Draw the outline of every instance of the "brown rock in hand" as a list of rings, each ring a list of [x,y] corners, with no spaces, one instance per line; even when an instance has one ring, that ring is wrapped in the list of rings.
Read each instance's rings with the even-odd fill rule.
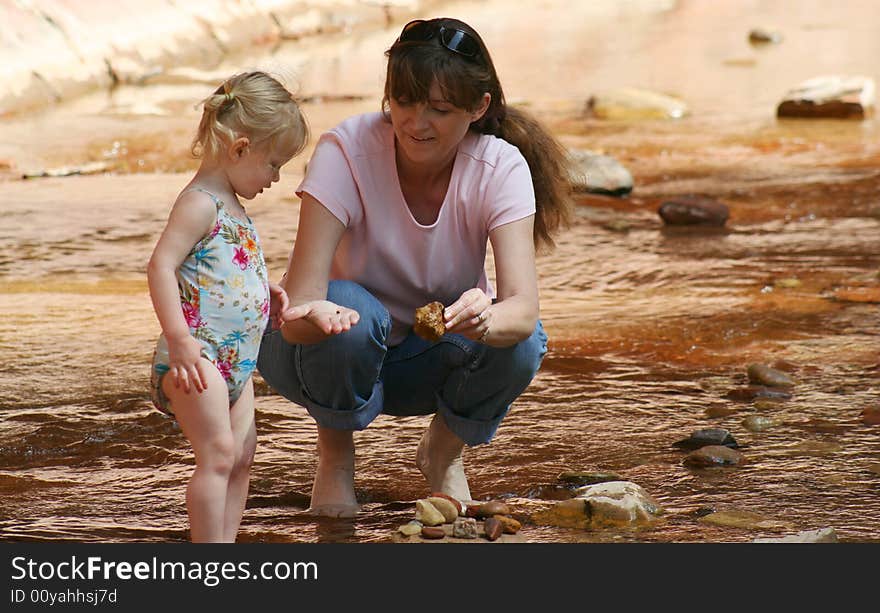
[[[432,342],[438,341],[446,333],[445,323],[443,317],[444,307],[442,303],[436,301],[415,309],[415,322],[413,328],[414,332],[420,337]]]

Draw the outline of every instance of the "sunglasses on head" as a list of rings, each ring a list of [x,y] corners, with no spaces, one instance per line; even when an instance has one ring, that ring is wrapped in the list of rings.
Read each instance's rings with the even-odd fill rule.
[[[449,28],[438,24],[433,20],[414,20],[404,26],[398,39],[399,42],[419,42],[431,40],[436,36],[446,49],[470,59],[476,59],[480,52],[479,44],[473,36],[458,28]]]

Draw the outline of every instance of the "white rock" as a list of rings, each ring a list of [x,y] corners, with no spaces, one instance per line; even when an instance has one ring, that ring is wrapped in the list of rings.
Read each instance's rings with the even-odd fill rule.
[[[754,539],[753,543],[835,543],[839,542],[837,535],[834,529],[829,527],[810,531],[806,531],[780,538],[770,538]]]
[[[416,500],[416,512],[415,519],[421,522],[426,526],[435,526],[445,524],[445,516],[430,502],[426,500]]]
[[[581,487],[575,490],[576,498],[585,500],[588,506],[592,525],[611,524],[632,524],[647,523],[652,521],[663,512],[658,503],[640,486],[634,483],[625,481],[613,481]]]

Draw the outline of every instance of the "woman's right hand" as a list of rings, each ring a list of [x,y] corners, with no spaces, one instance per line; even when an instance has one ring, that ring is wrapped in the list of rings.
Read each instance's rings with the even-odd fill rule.
[[[176,388],[183,387],[184,393],[189,393],[193,387],[199,394],[207,388],[207,377],[202,370],[203,366],[201,355],[202,346],[195,338],[188,334],[178,339],[166,339],[169,356],[169,371],[166,376],[170,375]]]
[[[310,323],[327,336],[341,333],[347,331],[359,322],[359,312],[326,300],[314,300],[287,309],[281,315],[281,319],[285,323],[302,319]]]

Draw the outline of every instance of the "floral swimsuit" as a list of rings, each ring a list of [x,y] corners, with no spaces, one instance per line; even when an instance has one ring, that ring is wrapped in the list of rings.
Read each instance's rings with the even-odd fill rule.
[[[236,401],[255,368],[261,339],[269,318],[270,300],[266,265],[255,228],[249,216],[246,222],[229,213],[220,199],[205,190],[195,188],[211,197],[217,209],[216,221],[212,230],[195,245],[177,271],[177,277],[182,309],[192,336],[202,343],[202,356],[213,363],[226,381],[229,393],[230,406]],[[170,415],[169,402],[162,390],[162,378],[169,370],[168,348],[164,335],[160,335],[153,359],[151,382],[153,402],[157,409]]]

